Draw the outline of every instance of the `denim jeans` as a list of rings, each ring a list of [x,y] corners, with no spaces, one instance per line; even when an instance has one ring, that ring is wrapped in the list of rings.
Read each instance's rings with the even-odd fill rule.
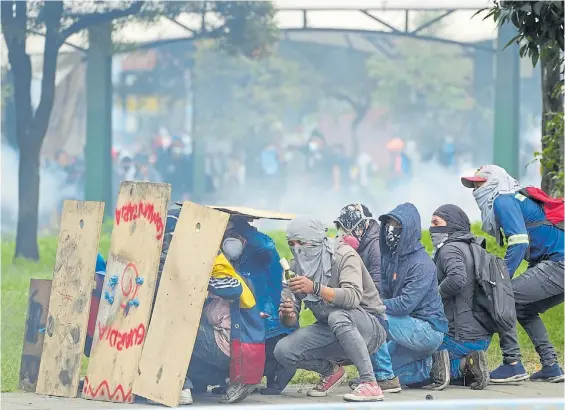
[[[361,381],[376,381],[370,357],[386,339],[386,332],[375,316],[360,308],[352,310],[336,309],[329,314],[327,323],[317,322],[312,325],[301,328],[279,341],[275,347],[274,354],[276,359],[282,366],[299,368],[316,372],[323,376],[330,375],[334,369],[334,363],[350,363],[357,367]]]
[[[517,319],[527,333],[540,357],[541,364],[546,367],[557,362],[557,353],[549,340],[548,335],[540,314],[553,307],[564,302],[564,262],[543,261],[526,270],[522,275],[512,278],[512,285],[514,293]],[[520,349],[518,341],[516,326],[508,331],[500,333],[500,345],[503,355],[504,363],[510,363],[521,360]]]
[[[451,376],[452,380],[462,379],[463,375],[460,369],[461,359],[473,351],[486,351],[490,344],[491,338],[473,341],[459,341],[452,338],[447,335],[445,335],[442,345],[437,350],[447,350],[450,358]]]
[[[378,381],[382,381],[392,379],[395,375],[393,371],[391,358],[388,349],[388,343],[383,343],[379,349],[371,356],[371,361],[376,379]]]
[[[388,315],[389,328],[388,331],[388,350],[390,354],[394,374],[399,377],[401,384],[408,385],[427,381],[430,377],[430,373],[432,365],[432,355],[442,343],[444,337],[444,333],[437,331],[427,322],[407,316],[398,316]],[[378,366],[382,366],[379,360]]]
[[[217,344],[215,338],[214,329],[206,320],[202,320],[200,324],[184,384],[184,389],[190,389],[205,390],[208,386],[225,385],[225,380],[229,375],[230,358],[224,354]]]

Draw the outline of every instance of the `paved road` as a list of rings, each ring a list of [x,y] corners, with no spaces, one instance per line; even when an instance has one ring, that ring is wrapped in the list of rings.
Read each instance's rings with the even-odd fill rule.
[[[467,388],[451,386],[440,393],[426,390],[405,390],[398,394],[387,394],[383,403],[354,404],[356,408],[370,408],[374,410],[377,406],[387,409],[393,408],[397,410],[429,409],[470,410],[516,409],[541,410],[565,410],[565,398],[564,383],[558,384],[524,382],[514,385],[491,385],[483,391],[473,391]],[[282,396],[264,396],[257,394],[250,396],[242,404],[223,406],[217,405],[217,397],[210,395],[196,396],[194,405],[190,406],[191,409],[201,407],[236,407],[251,406],[258,410],[268,406],[271,410],[287,409],[292,410],[342,410],[351,409],[353,405],[342,401],[341,396],[349,390],[343,386],[329,397],[321,398],[310,398],[305,395],[306,388],[291,387]],[[58,398],[25,393],[3,393],[1,399],[1,410],[54,410],[127,409],[131,410],[146,409],[155,409],[160,407],[143,403],[127,404],[116,404],[78,399]],[[426,395],[432,395],[434,400],[426,400]],[[314,405],[305,407],[306,404]]]

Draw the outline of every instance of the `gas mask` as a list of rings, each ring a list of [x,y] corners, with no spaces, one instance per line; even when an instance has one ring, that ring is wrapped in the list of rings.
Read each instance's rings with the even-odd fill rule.
[[[237,260],[241,256],[243,249],[243,244],[241,240],[236,238],[226,238],[222,244],[222,250],[225,256],[230,260]]]
[[[399,242],[402,230],[402,226],[394,226],[388,221],[385,227],[385,241],[386,245],[390,248],[392,252],[395,252]]]

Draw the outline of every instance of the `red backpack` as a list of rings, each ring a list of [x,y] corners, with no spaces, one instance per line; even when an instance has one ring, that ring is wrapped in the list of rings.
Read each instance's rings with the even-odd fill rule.
[[[564,230],[565,211],[564,198],[555,198],[548,196],[545,192],[538,188],[534,187],[527,187],[520,190],[519,193],[539,204],[542,208],[546,217],[546,221],[535,222],[527,225],[527,227],[533,227],[541,225],[551,225],[556,227],[561,230]]]

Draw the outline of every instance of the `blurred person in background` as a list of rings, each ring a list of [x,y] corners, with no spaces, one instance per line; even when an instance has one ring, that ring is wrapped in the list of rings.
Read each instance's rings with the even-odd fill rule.
[[[334,164],[332,152],[328,148],[324,137],[318,130],[314,130],[306,148],[307,164],[307,178],[311,187],[317,187],[323,190],[323,192],[328,192],[335,184]]]
[[[144,154],[138,154],[135,158],[135,164],[136,172],[134,177],[136,181],[149,182],[161,182],[161,178],[159,174],[150,162],[148,156]]]
[[[350,159],[346,152],[345,146],[342,144],[334,144],[332,147],[332,158],[334,163],[332,175],[334,188],[335,191],[339,191],[343,190],[348,191],[351,185],[351,170],[352,164]]]
[[[411,178],[412,174],[412,166],[411,161],[405,150],[405,143],[401,139],[395,138],[386,145],[390,155],[390,169],[389,186],[392,190],[399,185],[407,183]]]
[[[443,143],[438,154],[438,160],[441,165],[446,168],[451,169],[455,169],[456,165],[456,159],[455,154],[456,154],[454,141],[452,137],[447,137],[443,142]]]
[[[157,169],[164,182],[171,184],[172,188],[171,197],[171,201],[181,201],[189,199],[192,189],[192,156],[186,155],[184,143],[181,138],[174,137],[171,144],[167,150],[160,165]]]

